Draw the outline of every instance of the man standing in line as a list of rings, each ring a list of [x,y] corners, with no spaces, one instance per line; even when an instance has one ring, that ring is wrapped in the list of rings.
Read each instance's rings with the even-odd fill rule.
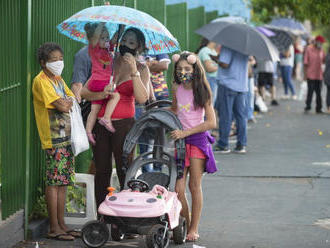
[[[304,71],[305,79],[307,79],[308,89],[306,102],[305,113],[309,112],[311,108],[311,103],[314,90],[316,94],[316,113],[323,113],[322,108],[322,103],[321,92],[323,76],[322,65],[325,60],[325,54],[322,48],[322,44],[325,42],[325,38],[320,35],[315,38],[315,42],[307,47],[304,54]]]
[[[218,70],[219,86],[218,97],[219,101],[219,133],[220,137],[215,148],[215,151],[223,154],[230,153],[229,144],[229,136],[233,119],[236,121],[237,133],[237,140],[236,147],[234,150],[235,153],[246,154],[247,136],[247,125],[246,96],[248,89],[248,56],[223,46],[222,47],[218,64],[220,66]]]

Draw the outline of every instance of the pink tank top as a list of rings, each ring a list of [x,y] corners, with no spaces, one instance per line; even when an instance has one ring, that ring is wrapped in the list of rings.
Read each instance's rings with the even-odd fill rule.
[[[177,103],[177,109],[178,107],[177,115],[182,125],[184,130],[197,126],[202,123],[204,122],[204,117],[205,113],[204,108],[197,107],[197,109],[195,109],[193,101],[194,100],[193,91],[192,89],[185,89],[182,84],[180,84],[177,89],[176,93]]]

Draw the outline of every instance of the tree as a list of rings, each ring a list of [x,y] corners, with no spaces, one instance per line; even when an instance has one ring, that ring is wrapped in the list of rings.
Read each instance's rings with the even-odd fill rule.
[[[314,25],[330,25],[330,17],[329,13],[330,9],[330,0],[276,0],[272,1],[268,0],[251,0],[252,20],[257,23],[267,23],[275,16],[291,17],[296,19],[300,21],[304,21],[306,19],[310,20]]]

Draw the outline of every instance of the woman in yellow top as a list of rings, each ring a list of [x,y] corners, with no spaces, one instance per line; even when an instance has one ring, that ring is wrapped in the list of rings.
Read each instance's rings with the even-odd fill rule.
[[[57,43],[44,43],[38,50],[38,57],[42,70],[34,79],[32,88],[35,117],[42,146],[46,153],[46,191],[45,193],[48,213],[50,221],[50,231],[47,237],[62,240],[74,240],[76,236],[80,236],[78,232],[68,229],[64,222],[64,213],[66,190],[68,185],[74,184],[74,156],[71,147],[70,137],[71,133],[71,127],[69,111],[72,105],[72,101],[69,97],[75,97],[62,78],[61,74],[64,67],[63,58],[63,50]]]

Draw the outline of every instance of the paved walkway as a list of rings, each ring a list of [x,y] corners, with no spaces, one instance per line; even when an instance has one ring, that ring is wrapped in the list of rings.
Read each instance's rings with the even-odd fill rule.
[[[203,183],[204,199],[204,206],[200,228],[200,240],[195,245],[212,248],[330,248],[330,199],[329,195],[330,183],[330,115],[303,114],[304,103],[299,101],[281,100],[280,106],[271,108],[269,112],[265,114],[249,129],[248,138],[248,153],[244,155],[231,154],[227,155],[215,155],[220,171],[213,175],[205,175]],[[39,247],[85,247],[81,241],[67,242],[44,240],[39,240]],[[128,247],[144,247],[143,239],[137,239],[118,242],[109,241],[105,247],[123,248]],[[22,247],[35,247],[32,242],[18,244],[15,248]],[[191,242],[180,246],[170,245],[170,247],[194,247]]]

